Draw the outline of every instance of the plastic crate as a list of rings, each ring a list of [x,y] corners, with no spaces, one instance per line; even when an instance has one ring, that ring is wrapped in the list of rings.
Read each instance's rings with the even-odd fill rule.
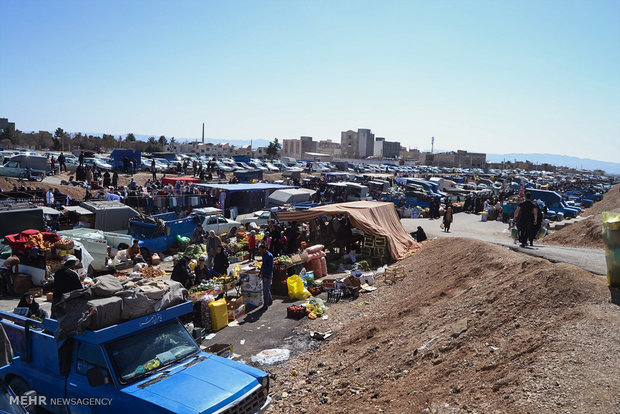
[[[364,238],[364,242],[363,247],[370,247],[370,248],[374,247],[374,238],[369,236],[367,236]]]
[[[375,247],[373,250],[373,256],[380,258],[382,258],[386,256],[386,253],[387,251],[385,247]]]
[[[374,248],[370,247],[363,247],[361,250],[362,255],[364,258],[368,258],[372,256],[373,256],[374,252],[373,251]]]
[[[387,239],[384,237],[375,237],[374,240],[374,247],[385,247],[387,244]]]

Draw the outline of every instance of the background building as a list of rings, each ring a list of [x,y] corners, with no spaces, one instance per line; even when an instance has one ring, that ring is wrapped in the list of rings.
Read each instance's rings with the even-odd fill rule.
[[[385,158],[390,158],[394,159],[399,158],[400,154],[400,151],[401,147],[400,142],[390,141],[384,141],[383,146],[382,157]]]
[[[370,129],[358,129],[357,136],[358,134],[358,157],[361,158],[369,157],[374,155],[374,147],[375,137]]]
[[[358,141],[358,133],[352,130],[346,131],[341,131],[341,150],[343,158],[359,158]]]

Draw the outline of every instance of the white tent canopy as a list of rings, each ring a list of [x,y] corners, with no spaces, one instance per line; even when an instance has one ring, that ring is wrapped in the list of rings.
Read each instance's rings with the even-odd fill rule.
[[[277,206],[287,204],[307,203],[311,200],[311,196],[316,193],[316,190],[309,189],[303,188],[297,189],[288,189],[278,190],[272,193],[268,198],[268,203],[271,205],[275,205]]]

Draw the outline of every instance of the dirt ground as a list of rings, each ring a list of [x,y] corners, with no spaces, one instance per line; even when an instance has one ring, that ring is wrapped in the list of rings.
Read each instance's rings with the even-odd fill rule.
[[[66,185],[55,184],[46,182],[23,182],[23,185],[27,188],[29,187],[33,189],[40,188],[47,191],[49,188],[57,189],[62,193],[69,196],[75,200],[83,200],[85,195],[86,190],[84,188]],[[5,191],[11,191],[15,185],[18,187],[22,184],[19,180],[12,178],[0,177],[0,190]]]
[[[581,221],[573,223],[561,229],[550,234],[544,238],[544,243],[548,244],[578,247],[603,248],[602,231],[602,219],[601,212],[608,211],[620,212],[620,184],[616,184],[605,194],[602,201],[594,203],[592,207],[586,209],[582,212],[582,216],[588,217]]]
[[[274,397],[270,412],[362,413],[371,412],[402,413],[502,412],[605,413],[617,412],[620,405],[620,370],[616,359],[620,349],[620,308],[609,301],[610,294],[603,278],[567,264],[555,264],[488,243],[456,238],[431,240],[417,253],[393,266],[404,279],[391,285],[383,285],[375,292],[363,294],[356,300],[334,305],[327,320],[307,321],[298,328],[299,337],[308,337],[308,330],[332,330],[335,334],[315,349],[292,358],[282,365],[271,368]]]

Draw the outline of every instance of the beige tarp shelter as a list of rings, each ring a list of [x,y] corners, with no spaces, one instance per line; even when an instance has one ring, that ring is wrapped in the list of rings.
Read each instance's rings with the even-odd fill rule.
[[[383,236],[387,238],[390,254],[393,259],[397,260],[407,257],[421,246],[403,228],[393,203],[370,201],[357,201],[333,204],[314,207],[307,210],[276,213],[280,221],[292,221],[303,222],[315,219],[324,215],[331,216],[342,214],[348,215],[352,225],[367,234],[374,236]]]

